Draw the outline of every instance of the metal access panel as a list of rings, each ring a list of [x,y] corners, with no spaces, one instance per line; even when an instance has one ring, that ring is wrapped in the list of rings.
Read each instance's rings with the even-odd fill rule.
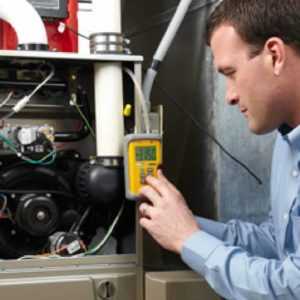
[[[145,300],[189,300],[220,300],[219,296],[209,287],[205,280],[198,275],[193,272],[187,271],[175,271],[173,272],[150,272],[146,274],[145,287]]]
[[[56,18],[63,19],[68,17],[68,10],[67,8],[68,4],[68,0],[28,0],[37,10],[40,15],[40,16],[48,18]]]
[[[39,261],[40,267],[37,267],[36,261],[32,263],[24,262],[19,262],[18,267],[14,269],[13,265],[18,266],[14,263],[9,267],[0,273],[0,279],[1,297],[4,299],[17,300],[21,299],[42,300],[63,300],[67,299],[78,300],[94,300],[98,299],[125,300],[131,300],[140,299],[137,294],[138,288],[138,283],[137,278],[141,276],[137,272],[133,264],[128,262],[131,258],[125,257],[120,260],[112,257],[103,257],[98,260],[98,264],[95,260],[77,261],[79,260],[55,262],[54,261],[42,263]]]

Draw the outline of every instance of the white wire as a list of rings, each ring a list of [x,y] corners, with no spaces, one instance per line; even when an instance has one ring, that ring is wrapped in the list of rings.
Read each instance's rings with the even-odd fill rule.
[[[4,202],[1,209],[0,208],[0,213],[4,213],[4,212],[7,207],[7,201],[8,203],[7,196],[4,194],[0,194],[0,198],[1,196]]]
[[[133,72],[129,69],[128,68],[124,68],[124,70],[129,76],[132,80],[135,86],[138,93],[138,98],[140,102],[142,108],[144,120],[145,128],[147,133],[150,133],[150,119],[147,106],[147,103],[141,86]]]
[[[0,108],[4,106],[11,98],[13,94],[13,92],[12,90],[2,102],[1,101]]]
[[[19,261],[29,259],[49,259],[45,256],[31,255],[26,255],[24,256],[23,256],[17,259],[17,261]]]
[[[55,72],[54,68],[50,63],[49,65],[51,69],[51,71],[47,77],[27,96],[30,98],[40,89],[53,77]]]
[[[16,260],[19,261],[29,259],[43,260],[52,259],[59,259],[64,258],[58,255],[48,255],[42,256],[44,255],[40,255],[36,254],[38,255],[26,255],[19,258]]]
[[[43,87],[54,75],[55,71],[53,66],[49,64],[51,71],[47,77],[33,90],[30,94],[25,96],[13,107],[13,111],[16,113],[18,112],[25,107],[35,93]]]

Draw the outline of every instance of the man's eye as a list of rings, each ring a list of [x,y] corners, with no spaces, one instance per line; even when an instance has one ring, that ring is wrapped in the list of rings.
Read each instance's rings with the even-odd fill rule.
[[[228,71],[225,75],[225,76],[230,77],[232,77],[235,73],[235,71],[230,71],[229,73]]]

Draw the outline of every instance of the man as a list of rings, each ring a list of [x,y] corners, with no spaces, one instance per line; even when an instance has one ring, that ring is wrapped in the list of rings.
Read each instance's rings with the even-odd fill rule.
[[[148,185],[141,190],[141,196],[149,200],[140,205],[141,218],[140,223],[160,245],[169,250],[180,254],[184,262],[197,272],[205,277],[211,286],[221,295],[227,299],[247,300],[270,299],[300,299],[300,198],[299,194],[300,180],[300,15],[300,0],[224,0],[216,9],[208,21],[208,43],[211,47],[216,68],[225,76],[227,87],[226,99],[228,104],[237,106],[246,119],[250,130],[256,134],[263,134],[279,129],[273,156],[271,180],[271,201],[272,207],[269,220],[259,226],[234,220],[226,224],[194,217],[181,194],[160,172],[158,178],[147,177]]]

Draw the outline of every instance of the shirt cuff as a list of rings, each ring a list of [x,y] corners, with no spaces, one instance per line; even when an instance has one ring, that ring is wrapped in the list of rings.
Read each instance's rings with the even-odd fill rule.
[[[196,217],[196,220],[201,230],[203,230],[208,233],[221,240],[224,240],[224,238],[227,228],[228,230],[228,225],[221,222],[215,221],[200,217]]]
[[[209,256],[220,246],[225,244],[220,240],[205,232],[201,230],[195,233],[187,239],[184,243],[181,253],[181,257],[184,262],[190,266],[198,266],[198,270],[202,273],[200,269],[205,267],[204,265]]]

